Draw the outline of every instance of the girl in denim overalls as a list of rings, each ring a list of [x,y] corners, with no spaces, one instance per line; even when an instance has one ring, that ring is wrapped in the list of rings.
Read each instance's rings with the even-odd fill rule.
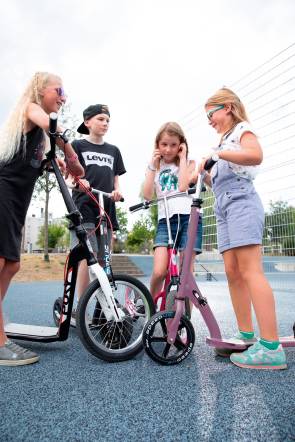
[[[242,353],[232,353],[230,358],[233,363],[243,368],[276,369],[287,368],[285,354],[278,338],[274,299],[271,288],[263,272],[261,254],[264,220],[264,210],[260,199],[253,186],[253,182],[257,169],[263,158],[262,150],[254,131],[250,125],[243,105],[235,93],[226,88],[222,88],[208,100],[205,106],[210,125],[222,136],[220,144],[212,156],[217,162],[205,177],[205,182],[211,186],[215,195],[215,211],[217,223],[217,231],[219,251],[222,253],[232,301],[237,320],[239,331],[235,337],[248,343],[256,342]],[[255,340],[251,312],[251,305],[253,305],[260,331],[260,340]],[[199,169],[203,170],[206,159]]]

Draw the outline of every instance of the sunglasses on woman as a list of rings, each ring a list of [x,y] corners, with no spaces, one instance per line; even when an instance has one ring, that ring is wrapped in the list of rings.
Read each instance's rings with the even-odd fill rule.
[[[210,121],[212,117],[215,112],[219,110],[224,108],[226,106],[222,105],[219,105],[212,109],[207,112],[207,117]]]
[[[57,87],[59,88],[54,88],[58,95],[58,96],[62,97],[66,97],[66,95],[64,89],[61,87]]]

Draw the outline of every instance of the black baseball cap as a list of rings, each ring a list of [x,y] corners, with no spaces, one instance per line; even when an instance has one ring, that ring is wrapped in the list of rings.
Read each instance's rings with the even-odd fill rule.
[[[83,115],[84,121],[78,128],[77,131],[78,132],[82,134],[89,134],[89,129],[85,126],[84,122],[86,121],[98,114],[107,114],[110,118],[110,113],[107,105],[99,104],[94,104],[96,105],[91,105],[86,108],[83,112]]]

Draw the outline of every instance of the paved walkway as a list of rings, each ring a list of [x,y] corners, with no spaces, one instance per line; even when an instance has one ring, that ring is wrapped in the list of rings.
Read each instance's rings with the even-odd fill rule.
[[[295,350],[287,350],[289,369],[278,372],[243,370],[230,364],[228,360],[215,357],[213,351],[204,343],[207,332],[199,314],[195,312],[192,319],[196,329],[196,342],[192,354],[181,365],[170,367],[159,366],[142,353],[133,360],[116,364],[108,364],[87,353],[73,329],[67,342],[47,344],[26,343],[27,347],[38,352],[41,356],[39,364],[14,368],[0,367],[0,441],[85,441],[214,441],[295,441]],[[53,301],[61,292],[61,283],[16,283],[12,285],[5,304],[6,316],[12,321],[48,325],[53,325],[51,314]],[[228,336],[235,332],[235,325],[225,282],[204,282],[199,284],[217,317],[224,335]],[[295,291],[276,292],[277,308],[281,333],[290,335],[295,318]]]

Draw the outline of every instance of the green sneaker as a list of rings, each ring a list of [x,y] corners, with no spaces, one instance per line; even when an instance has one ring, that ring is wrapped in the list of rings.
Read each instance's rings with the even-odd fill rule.
[[[230,356],[230,360],[236,365],[242,368],[259,369],[287,369],[286,358],[285,353],[281,344],[280,344],[276,350],[269,350],[258,341],[254,345],[250,346],[247,350],[240,353],[232,353]]]

